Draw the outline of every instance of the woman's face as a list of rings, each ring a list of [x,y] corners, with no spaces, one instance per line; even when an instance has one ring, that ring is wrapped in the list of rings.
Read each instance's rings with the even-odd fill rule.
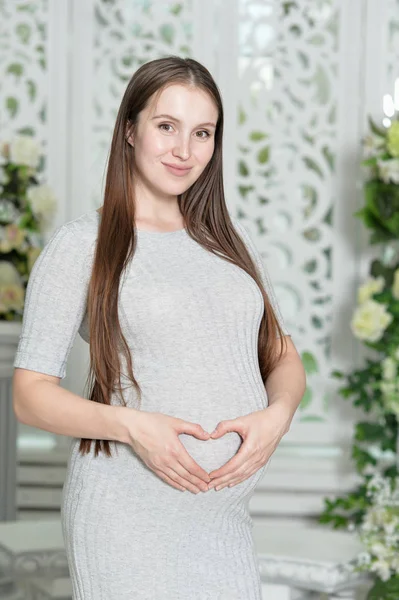
[[[139,115],[135,131],[129,138],[129,142],[134,146],[135,164],[135,173],[138,177],[140,185],[144,185],[151,194],[157,196],[176,196],[186,191],[199,177],[212,157],[214,149],[214,141],[218,112],[216,107],[210,96],[201,89],[177,84],[173,84],[164,89],[155,103],[153,99]]]

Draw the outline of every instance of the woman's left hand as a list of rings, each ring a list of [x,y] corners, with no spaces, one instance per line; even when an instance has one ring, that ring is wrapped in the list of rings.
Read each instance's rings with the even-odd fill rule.
[[[208,486],[209,490],[214,487],[218,490],[227,486],[231,487],[247,479],[259,470],[269,459],[277,447],[281,439],[289,429],[290,419],[286,412],[277,402],[265,408],[237,418],[220,422],[212,433],[210,439],[217,439],[229,432],[237,432],[244,440],[238,452],[223,466],[209,473],[212,480]]]

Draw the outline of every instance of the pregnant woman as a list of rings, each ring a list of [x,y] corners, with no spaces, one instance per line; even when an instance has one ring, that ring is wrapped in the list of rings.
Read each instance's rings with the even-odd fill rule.
[[[303,365],[283,323],[265,268],[247,229],[227,211],[223,190],[222,167],[223,109],[219,91],[208,70],[195,60],[172,56],[145,63],[133,75],[124,94],[114,128],[102,205],[57,228],[34,265],[27,288],[23,325],[14,364],[13,392],[15,413],[21,422],[72,438],[60,515],[75,600],[261,600],[260,580],[248,504],[274,450],[288,429],[306,387]],[[83,397],[59,386],[66,373],[66,361],[77,333],[89,343],[90,367]]]

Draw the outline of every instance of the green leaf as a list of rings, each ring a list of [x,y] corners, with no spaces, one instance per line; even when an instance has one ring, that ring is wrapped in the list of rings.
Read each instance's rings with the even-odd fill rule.
[[[314,423],[319,422],[319,423],[327,421],[326,420],[326,419],[320,416],[316,415],[305,415],[300,417],[300,422],[312,422]]]
[[[249,171],[245,162],[241,160],[240,160],[238,165],[239,167],[239,172],[241,176],[245,176],[245,177],[249,175]]]
[[[303,410],[309,406],[311,404],[312,400],[312,392],[310,388],[308,387],[307,387],[304,395],[299,406],[300,409]]]
[[[28,44],[31,34],[31,27],[25,23],[21,23],[17,25],[15,30],[20,40],[23,44]]]
[[[241,105],[238,110],[238,124],[241,125],[245,122],[247,118],[246,114],[242,108]]]
[[[305,370],[308,375],[319,372],[319,368],[316,359],[312,353],[306,351],[302,352],[301,357]]]
[[[252,141],[260,141],[268,137],[267,134],[264,133],[260,131],[252,131],[249,135],[249,139]]]
[[[35,82],[32,80],[27,80],[26,83],[27,87],[28,95],[31,101],[35,101],[34,100],[36,97],[37,90]]]
[[[344,373],[338,370],[335,370],[331,372],[331,377],[338,379],[343,379],[345,377]]]
[[[377,156],[366,159],[364,159],[361,163],[362,166],[376,166],[377,164]]]
[[[23,73],[24,68],[22,64],[18,63],[14,63],[10,64],[7,70],[8,73],[12,73],[13,74],[17,77],[20,77]]]
[[[257,159],[260,164],[265,164],[269,159],[269,149],[268,147],[264,147],[258,152]]]
[[[367,596],[367,600],[398,600],[399,596],[399,576],[393,576],[387,581],[382,581],[381,579],[377,578],[373,586],[369,591]]]
[[[374,442],[384,438],[385,434],[386,434],[385,427],[376,423],[368,422],[358,422],[355,427],[355,439],[358,441],[367,441]]]
[[[369,125],[372,132],[376,135],[385,138],[387,134],[387,130],[381,126],[377,126],[377,125],[373,120],[371,116],[369,116],[368,119]]]
[[[15,117],[18,111],[19,105],[17,99],[14,97],[8,97],[6,100],[6,107],[9,112],[10,116],[11,117]]]

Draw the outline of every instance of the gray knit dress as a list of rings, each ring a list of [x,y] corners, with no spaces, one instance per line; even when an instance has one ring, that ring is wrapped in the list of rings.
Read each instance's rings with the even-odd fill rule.
[[[261,600],[260,574],[252,536],[253,523],[248,508],[249,501],[269,462],[239,485],[197,494],[173,488],[148,468],[127,444],[110,441],[113,457],[94,456],[94,443],[90,454],[83,456],[78,453],[79,440],[72,437],[66,478],[63,489],[61,515],[63,531],[75,600]],[[159,412],[200,424],[210,433],[221,420],[231,419],[267,407],[267,395],[261,378],[257,355],[257,340],[263,308],[262,296],[254,280],[242,269],[209,252],[191,238],[185,228],[170,232],[150,232],[139,230],[136,252],[120,283],[119,312],[121,327],[131,350],[134,372],[143,390],[142,411]],[[35,263],[28,283],[23,324],[14,366],[64,378],[67,359],[77,333],[89,343],[86,306],[87,292],[100,216],[95,209],[57,228]],[[233,431],[219,439],[203,441],[184,433],[179,438],[191,456],[208,472],[225,464],[238,450],[243,440]],[[248,231],[233,217],[233,223],[260,268],[263,280],[285,334],[286,330],[266,271]],[[124,393],[129,407],[138,408],[135,389],[131,387]],[[111,403],[121,404],[116,392]]]

